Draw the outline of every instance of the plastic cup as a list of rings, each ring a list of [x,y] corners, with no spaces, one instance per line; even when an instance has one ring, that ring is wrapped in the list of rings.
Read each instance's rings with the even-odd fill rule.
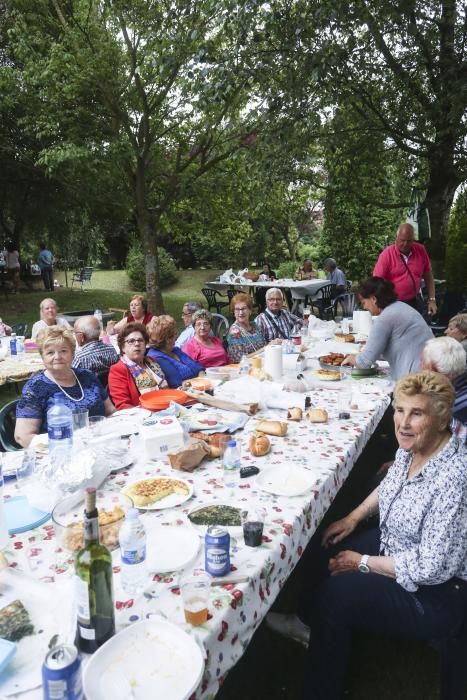
[[[22,461],[16,469],[16,476],[17,480],[16,485],[19,490],[27,495],[27,491],[32,482],[35,470],[36,457],[34,448],[28,448],[24,450]]]
[[[93,436],[96,437],[101,435],[103,424],[105,420],[105,416],[89,416],[89,427]]]
[[[185,619],[187,623],[196,626],[204,624],[207,620],[208,616],[208,609],[210,586],[210,579],[204,572],[185,577],[181,582],[181,589]]]
[[[245,545],[251,547],[256,547],[261,545],[266,511],[261,506],[247,510],[241,511],[241,516]]]
[[[81,408],[77,408],[72,411],[73,429],[74,433],[80,430],[85,429],[89,427],[89,414],[87,409]]]

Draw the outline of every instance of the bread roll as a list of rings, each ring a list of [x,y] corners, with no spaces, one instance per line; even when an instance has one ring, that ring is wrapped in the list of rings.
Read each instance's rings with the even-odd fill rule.
[[[328,415],[327,410],[318,408],[308,410],[307,416],[310,422],[315,423],[328,423]]]
[[[286,436],[288,428],[288,424],[277,420],[260,420],[256,425],[256,430],[267,434],[277,436]]]
[[[263,456],[267,454],[270,450],[271,444],[269,439],[265,434],[260,432],[256,432],[256,433],[250,436],[249,443],[249,449],[252,455],[257,456]]]
[[[335,341],[340,342],[350,343],[354,343],[355,342],[355,338],[352,334],[336,333],[334,337]]]
[[[292,407],[288,409],[287,419],[293,421],[300,421],[302,420],[303,412],[301,408],[297,407]]]

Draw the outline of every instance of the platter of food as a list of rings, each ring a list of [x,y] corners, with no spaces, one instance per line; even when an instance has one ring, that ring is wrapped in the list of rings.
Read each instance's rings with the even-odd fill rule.
[[[286,467],[281,465],[262,470],[256,479],[256,486],[269,493],[280,496],[293,497],[302,495],[308,491],[316,481],[316,477],[310,471],[298,466]]]
[[[329,353],[329,354],[322,356],[318,358],[321,368],[328,369],[335,369],[336,367],[340,367],[345,357],[345,355],[341,353]]]
[[[323,381],[339,381],[342,379],[340,369],[333,369],[335,370],[322,368],[313,371],[313,375],[319,379]]]
[[[150,519],[146,525],[147,537],[147,568],[150,573],[164,573],[181,570],[190,564],[198,554],[201,543],[199,535],[191,527],[153,524]]]
[[[193,486],[185,480],[163,476],[139,480],[129,485],[124,489],[123,493],[131,499],[136,508],[146,510],[157,510],[177,506],[191,498],[193,494]]]
[[[204,662],[202,652],[194,637],[186,633],[180,626],[154,614],[148,619],[130,625],[109,640],[95,652],[83,670],[83,683],[85,696],[94,700],[127,700],[131,698],[138,700],[157,697],[166,700],[180,700],[189,698],[199,685],[204,669]]]
[[[241,534],[242,530],[241,523],[240,508],[227,503],[216,501],[193,507],[188,514],[188,520],[199,532],[204,533],[210,525],[217,525],[225,527],[231,534]]]

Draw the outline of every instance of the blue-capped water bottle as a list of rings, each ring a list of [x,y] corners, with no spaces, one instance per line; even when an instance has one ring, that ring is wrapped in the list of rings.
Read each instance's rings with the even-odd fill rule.
[[[12,333],[10,337],[10,355],[13,360],[17,360],[17,341],[16,334]]]
[[[47,412],[47,420],[49,453],[50,457],[55,452],[54,458],[66,461],[70,458],[73,441],[73,422],[72,411],[66,404],[61,394],[56,394],[53,398],[53,403]]]
[[[228,488],[234,488],[239,485],[241,460],[239,448],[235,440],[230,440],[227,444],[223,457],[224,486]]]
[[[245,376],[249,374],[250,365],[250,361],[247,355],[242,355],[241,358],[239,366],[239,372],[240,376]]]
[[[146,532],[144,526],[140,520],[138,510],[134,508],[128,508],[125,514],[125,520],[120,529],[119,534],[119,540],[121,556],[121,585],[123,590],[130,595],[136,595],[142,592],[148,583],[146,560]]]

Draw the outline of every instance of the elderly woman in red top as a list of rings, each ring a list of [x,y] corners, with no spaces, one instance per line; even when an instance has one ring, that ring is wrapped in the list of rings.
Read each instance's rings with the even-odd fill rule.
[[[147,311],[147,303],[144,297],[139,294],[135,294],[130,300],[129,306],[130,312],[127,316],[117,323],[113,321],[109,321],[106,329],[108,334],[112,335],[120,333],[128,323],[140,323],[146,326],[150,322],[153,317],[153,314]]]
[[[110,368],[108,383],[109,392],[117,409],[131,408],[139,405],[139,398],[141,394],[161,388],[167,388],[165,377],[158,363],[145,356],[148,339],[148,333],[145,326],[139,323],[131,323],[126,325],[118,338],[119,347],[122,354],[120,360]]]

